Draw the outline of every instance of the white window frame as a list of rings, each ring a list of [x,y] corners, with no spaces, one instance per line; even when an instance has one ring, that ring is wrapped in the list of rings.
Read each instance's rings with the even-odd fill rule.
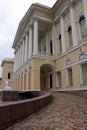
[[[61,82],[61,86],[59,86],[58,79],[58,72],[62,73],[60,72],[62,71],[57,71],[56,74],[56,86],[57,88],[61,88],[62,86],[62,79]]]
[[[72,69],[72,67],[68,67],[70,68],[67,68],[66,73],[67,85],[68,86],[74,86],[69,84],[69,79],[68,70],[71,69]],[[72,75],[73,76],[73,72]],[[73,81],[73,77],[72,78]]]
[[[85,85],[82,80],[82,66],[81,65],[83,64],[87,64],[87,62],[84,62],[80,64],[79,69],[80,67],[80,85]]]

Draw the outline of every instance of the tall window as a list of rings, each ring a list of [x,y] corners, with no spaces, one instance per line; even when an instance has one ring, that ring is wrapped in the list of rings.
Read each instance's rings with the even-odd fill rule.
[[[12,78],[11,77],[11,73],[8,73],[8,79]]]
[[[87,29],[86,24],[85,17],[82,15],[79,20],[80,27],[81,35],[82,39],[83,38],[87,36]]]
[[[52,83],[53,85],[52,80],[52,74],[50,74],[50,88],[52,88]]]
[[[67,70],[68,76],[68,84],[69,86],[73,86],[73,77],[72,72],[72,68],[70,68]]]
[[[73,46],[72,33],[72,29],[70,25],[68,29],[69,42],[69,46],[72,47]]]
[[[62,52],[62,48],[61,37],[61,33],[59,36],[59,46],[60,54]]]
[[[85,63],[81,65],[81,71],[82,73],[81,72],[82,76],[82,84],[87,85],[87,63]]]
[[[59,72],[61,71],[57,72],[57,87],[61,87],[61,72]]]
[[[50,53],[53,54],[53,44],[51,39],[50,44]]]

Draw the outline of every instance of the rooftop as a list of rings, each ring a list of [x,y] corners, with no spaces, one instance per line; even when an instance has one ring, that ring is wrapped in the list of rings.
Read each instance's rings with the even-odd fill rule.
[[[4,62],[14,62],[14,58],[4,58],[4,60],[2,60],[1,66],[3,66]]]

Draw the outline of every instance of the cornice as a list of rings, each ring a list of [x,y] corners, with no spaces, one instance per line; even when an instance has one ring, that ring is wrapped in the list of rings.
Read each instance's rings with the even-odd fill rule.
[[[51,9],[49,6],[49,8],[45,6],[41,6],[41,3],[40,5],[38,4],[32,4],[31,6],[26,13],[20,22],[15,36],[12,48],[15,48],[16,45],[19,41],[19,39],[23,33],[24,29],[26,29],[26,27],[30,21],[29,27],[31,23],[35,13],[36,15],[38,10],[39,10],[43,12],[48,12],[49,10],[49,13]]]

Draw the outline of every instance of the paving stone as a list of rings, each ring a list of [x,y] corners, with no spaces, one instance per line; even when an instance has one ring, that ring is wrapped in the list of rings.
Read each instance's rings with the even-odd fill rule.
[[[56,92],[52,92],[53,98],[52,102],[48,105],[44,107],[44,108],[28,117],[12,126],[5,130],[87,130],[87,99],[82,97],[77,96],[63,93]]]

